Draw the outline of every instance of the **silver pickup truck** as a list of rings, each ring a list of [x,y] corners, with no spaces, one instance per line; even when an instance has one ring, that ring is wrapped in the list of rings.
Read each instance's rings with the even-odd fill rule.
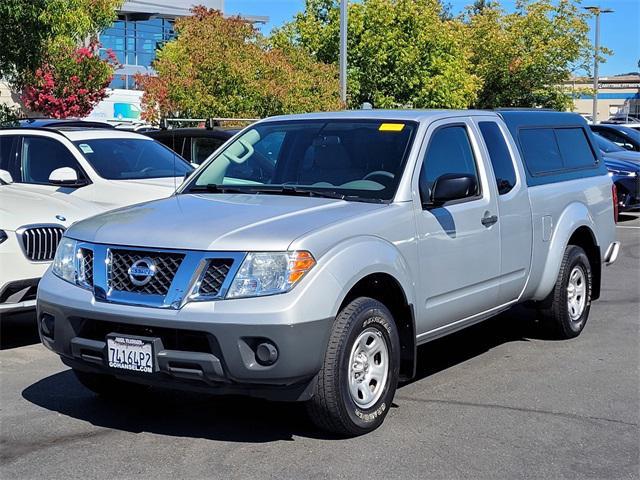
[[[124,208],[82,221],[67,229],[52,266],[40,283],[37,301],[39,330],[43,344],[58,354],[89,390],[134,402],[153,385],[221,394],[241,394],[286,401],[304,401],[315,424],[340,435],[359,435],[379,427],[388,412],[399,381],[411,380],[416,369],[416,346],[484,320],[524,301],[538,309],[541,320],[558,338],[576,337],[585,326],[592,301],[600,296],[602,267],[616,259],[620,246],[615,240],[615,191],[585,121],[576,114],[541,111],[380,111],[375,110],[286,116],[261,120],[230,139],[169,198]]]

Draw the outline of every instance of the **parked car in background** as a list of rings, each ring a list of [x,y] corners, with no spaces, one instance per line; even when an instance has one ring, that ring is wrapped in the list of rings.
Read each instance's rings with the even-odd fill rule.
[[[83,385],[97,393],[122,398],[113,408],[141,403],[129,393],[144,384],[222,394],[243,394],[279,400],[307,402],[308,412],[318,427],[346,436],[365,434],[378,427],[391,409],[398,381],[411,379],[417,370],[417,346],[484,320],[524,301],[538,309],[538,318],[556,338],[576,338],[586,325],[592,301],[600,297],[603,266],[616,260],[620,246],[615,237],[614,189],[585,120],[576,114],[542,111],[443,111],[361,110],[278,117],[253,123],[212,155],[170,198],[105,213],[71,226],[60,244],[52,268],[45,274],[38,292],[38,326],[43,345],[57,353]],[[255,166],[272,164],[257,176]]]
[[[33,189],[46,193],[60,192],[65,194],[112,208],[170,196],[186,176],[193,171],[193,167],[181,157],[163,145],[143,135],[110,128],[88,128],[70,127],[65,125],[45,128],[39,127],[0,129],[0,169],[9,172],[15,184],[30,184]]]
[[[179,128],[167,129],[144,132],[143,133],[153,139],[160,142],[174,151],[190,162],[197,165],[201,164],[216,150],[226,141],[239,131],[238,129],[227,129],[216,127],[212,128]]]
[[[601,136],[597,134],[594,136],[597,144],[601,152],[610,175],[616,187],[617,191],[618,207],[619,211],[628,211],[640,209],[640,152],[629,151],[621,147]]]
[[[621,114],[619,114],[610,117],[610,118],[602,122],[606,124],[633,124],[640,125],[640,119],[634,116]]]
[[[632,128],[620,125],[612,124],[601,124],[595,125],[590,125],[591,130],[596,133],[622,147],[631,151],[640,152],[640,132]]]
[[[66,228],[76,221],[96,214],[106,210],[96,204],[58,192],[45,192],[26,184],[12,184],[9,176],[6,172],[0,176],[0,313],[35,308],[36,290],[39,280],[52,261],[58,244]]]
[[[18,120],[18,126],[25,128],[54,128],[67,127],[90,128],[104,128],[109,129],[114,128],[114,126],[106,122],[66,118],[68,119],[40,118],[31,118],[27,119],[22,119]]]

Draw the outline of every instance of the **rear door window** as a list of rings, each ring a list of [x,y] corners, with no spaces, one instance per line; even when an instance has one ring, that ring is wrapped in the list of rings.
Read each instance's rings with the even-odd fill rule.
[[[202,164],[210,155],[222,145],[223,141],[222,139],[206,137],[193,137],[191,145],[191,161],[198,164]]]
[[[3,136],[0,136],[0,169],[7,171],[10,173],[14,181],[20,181],[20,167],[17,154],[16,145],[18,142],[19,136],[15,135],[7,135]]]
[[[497,123],[488,121],[486,122],[479,122],[479,127],[488,151],[496,180],[498,191],[500,195],[505,194],[512,190],[516,183],[516,175],[512,157],[503,134],[500,129]]]

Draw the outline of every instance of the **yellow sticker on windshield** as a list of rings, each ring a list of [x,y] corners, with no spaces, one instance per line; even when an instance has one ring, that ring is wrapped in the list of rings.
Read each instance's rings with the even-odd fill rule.
[[[404,124],[400,123],[382,123],[379,128],[379,131],[388,131],[399,132],[403,130],[404,126]]]

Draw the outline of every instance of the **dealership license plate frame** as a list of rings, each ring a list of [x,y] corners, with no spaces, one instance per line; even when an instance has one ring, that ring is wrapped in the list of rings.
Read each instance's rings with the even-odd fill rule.
[[[106,355],[105,357],[107,366],[117,372],[127,372],[135,374],[148,375],[158,371],[158,363],[156,358],[157,352],[162,350],[162,345],[159,338],[147,337],[117,333],[111,333],[106,336]],[[148,353],[150,357],[151,368],[136,368],[135,362],[126,361],[129,354],[128,352],[139,352],[142,351]],[[116,348],[121,349],[124,356],[124,362],[114,362],[115,358],[112,356],[111,349]]]

